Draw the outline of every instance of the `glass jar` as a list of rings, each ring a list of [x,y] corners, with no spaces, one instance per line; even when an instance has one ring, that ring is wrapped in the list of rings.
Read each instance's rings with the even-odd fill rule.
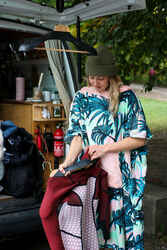
[[[61,108],[59,105],[54,107],[53,116],[55,118],[60,118],[61,116]],[[58,93],[55,93],[55,101],[54,99],[53,104],[61,104],[61,103]]]

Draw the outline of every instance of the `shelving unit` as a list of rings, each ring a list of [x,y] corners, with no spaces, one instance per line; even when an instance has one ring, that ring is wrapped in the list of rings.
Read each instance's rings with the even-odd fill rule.
[[[0,119],[3,120],[10,120],[17,126],[25,128],[28,132],[34,136],[34,132],[35,128],[39,125],[42,131],[45,126],[50,127],[51,131],[54,132],[57,123],[62,123],[67,120],[66,119],[63,104],[42,103],[22,102],[11,101],[7,101],[5,102],[1,102],[0,105]],[[46,119],[42,117],[42,112],[43,108],[47,108],[50,113],[50,118]],[[60,107],[60,117],[55,118],[53,114],[54,112],[54,107],[58,107],[56,106]]]

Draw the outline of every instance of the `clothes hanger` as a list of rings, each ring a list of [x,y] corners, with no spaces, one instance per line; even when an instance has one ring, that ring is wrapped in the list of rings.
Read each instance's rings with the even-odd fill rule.
[[[55,25],[54,31],[52,31],[46,34],[39,37],[25,39],[23,43],[19,46],[18,51],[23,52],[25,52],[32,49],[43,50],[52,50],[60,52],[65,51],[65,52],[80,53],[91,55],[97,55],[97,53],[95,49],[82,41],[74,37],[69,31],[69,30],[68,26],[62,25],[57,25],[56,27]],[[60,40],[64,42],[67,41],[71,42],[76,46],[78,50],[72,50],[60,49],[48,48],[36,47],[45,41],[47,41],[48,40]]]

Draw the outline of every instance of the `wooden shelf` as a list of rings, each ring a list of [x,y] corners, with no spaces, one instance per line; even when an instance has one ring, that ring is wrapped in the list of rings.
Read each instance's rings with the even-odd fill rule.
[[[58,121],[56,122],[66,121],[66,118],[57,118],[47,119],[41,118],[43,119],[35,119],[32,121],[37,122],[47,122],[52,123],[50,122],[55,122]]]
[[[66,120],[65,115],[63,104],[59,104],[45,103],[42,103],[38,104],[32,104],[32,120],[35,121],[64,121]],[[60,117],[54,117],[54,110],[56,107],[60,108]],[[42,112],[45,107],[49,113],[49,118],[47,118],[47,119],[43,117]]]

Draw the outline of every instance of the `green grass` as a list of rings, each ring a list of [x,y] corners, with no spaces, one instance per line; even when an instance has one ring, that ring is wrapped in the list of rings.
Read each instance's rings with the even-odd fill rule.
[[[152,133],[165,134],[167,134],[167,101],[163,101],[140,97],[141,102],[145,113],[147,123]]]

